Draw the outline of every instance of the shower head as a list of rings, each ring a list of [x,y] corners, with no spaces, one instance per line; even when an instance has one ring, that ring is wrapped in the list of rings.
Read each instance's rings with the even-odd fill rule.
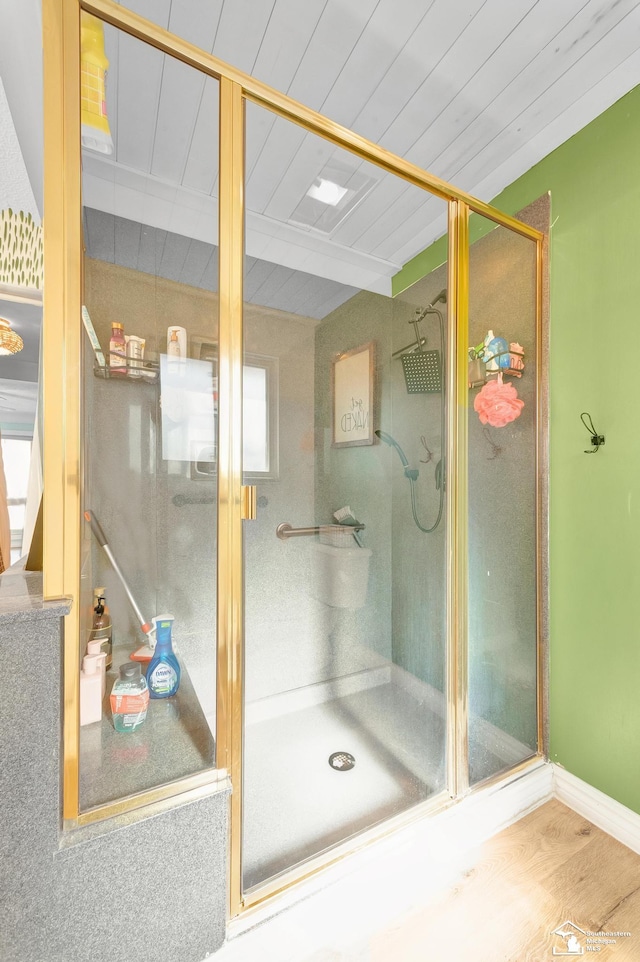
[[[428,306],[428,310],[433,308],[435,304],[441,301],[446,304],[447,300],[447,290],[443,288],[439,293],[432,301]]]
[[[379,439],[388,445],[395,448],[400,458],[404,468],[408,467],[409,463],[402,449],[392,436],[387,433],[377,429],[374,433]]]

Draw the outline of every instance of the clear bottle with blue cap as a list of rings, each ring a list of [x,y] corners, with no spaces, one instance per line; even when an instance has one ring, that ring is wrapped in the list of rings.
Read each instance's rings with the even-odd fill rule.
[[[155,636],[156,640],[154,653],[149,664],[146,675],[150,697],[156,699],[170,697],[176,693],[180,683],[181,671],[178,660],[173,650],[172,641],[172,628],[175,616],[169,615],[159,615],[152,619],[155,630]]]

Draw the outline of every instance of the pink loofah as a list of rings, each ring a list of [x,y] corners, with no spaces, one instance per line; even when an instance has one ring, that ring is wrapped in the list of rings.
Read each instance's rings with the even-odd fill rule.
[[[524,403],[518,396],[515,387],[511,384],[504,384],[500,373],[496,380],[489,381],[481,390],[476,397],[474,403],[474,409],[478,413],[481,423],[497,427],[502,427],[517,418],[521,413]]]

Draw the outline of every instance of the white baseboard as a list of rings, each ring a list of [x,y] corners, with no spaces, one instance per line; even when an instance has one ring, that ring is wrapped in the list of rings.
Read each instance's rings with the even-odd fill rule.
[[[556,798],[635,852],[640,854],[640,815],[561,767],[553,764],[553,793]]]

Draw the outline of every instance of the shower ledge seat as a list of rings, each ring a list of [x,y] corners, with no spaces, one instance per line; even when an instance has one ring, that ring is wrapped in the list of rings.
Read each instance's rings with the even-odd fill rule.
[[[117,666],[127,660],[130,653],[130,647],[115,647],[113,654],[114,667],[108,672],[102,720],[80,728],[80,803],[83,811],[101,804],[149,789],[212,767],[215,757],[213,737],[187,671],[181,661],[181,682],[177,694],[170,698],[150,700],[146,720],[139,730],[132,733],[119,733],[114,730],[109,702],[109,694],[118,673]]]

